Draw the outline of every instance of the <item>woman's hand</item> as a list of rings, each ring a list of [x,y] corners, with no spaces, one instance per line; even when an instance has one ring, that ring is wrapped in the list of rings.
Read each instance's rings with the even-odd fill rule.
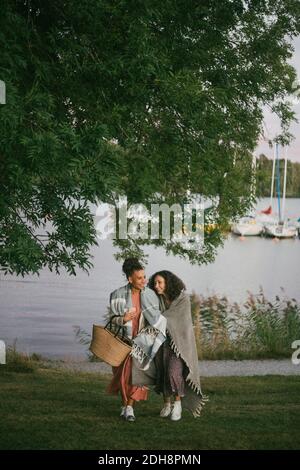
[[[123,319],[123,323],[125,323],[133,319],[136,314],[136,309],[135,307],[131,307],[124,315]]]

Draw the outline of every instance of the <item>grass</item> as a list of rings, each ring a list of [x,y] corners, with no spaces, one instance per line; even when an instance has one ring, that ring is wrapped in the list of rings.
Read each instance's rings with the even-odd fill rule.
[[[300,376],[284,376],[203,378],[202,383],[204,392],[209,395],[210,400],[204,408],[201,418],[195,419],[186,410],[183,414],[183,419],[177,423],[158,417],[162,399],[152,392],[149,401],[137,404],[136,411],[137,421],[133,423],[122,422],[119,417],[119,398],[107,395],[105,389],[111,377],[84,373],[76,373],[43,368],[38,364],[32,373],[14,372],[0,365],[0,449],[95,449],[102,450],[125,449],[195,449],[300,449]]]

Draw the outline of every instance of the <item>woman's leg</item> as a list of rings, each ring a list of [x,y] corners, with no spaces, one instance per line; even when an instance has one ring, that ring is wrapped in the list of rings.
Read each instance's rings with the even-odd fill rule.
[[[185,395],[185,391],[184,368],[184,363],[182,359],[178,357],[172,352],[170,356],[169,363],[169,371],[168,369],[170,385],[174,396],[175,396],[175,401],[180,401],[180,398]]]
[[[135,417],[133,407],[135,401],[131,398],[127,400],[127,405],[125,411],[125,417],[126,421],[135,421]]]
[[[183,374],[184,366],[183,360],[179,357],[178,357],[173,353],[170,358],[169,365],[169,371],[170,383],[173,391],[174,397],[174,403],[170,417],[172,421],[177,421],[181,419],[182,411],[181,399],[185,394],[185,383]]]

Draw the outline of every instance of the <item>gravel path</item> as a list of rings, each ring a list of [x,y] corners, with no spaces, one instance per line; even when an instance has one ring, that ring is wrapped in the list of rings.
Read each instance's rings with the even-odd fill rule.
[[[257,375],[261,376],[266,375],[300,375],[300,365],[294,365],[290,359],[285,359],[281,360],[253,360],[235,361],[231,360],[205,361],[199,361],[199,367],[200,375],[205,377],[216,376],[252,376]],[[48,361],[44,363],[45,366],[73,371],[87,372],[105,374],[111,374],[111,367],[104,363],[77,362]]]

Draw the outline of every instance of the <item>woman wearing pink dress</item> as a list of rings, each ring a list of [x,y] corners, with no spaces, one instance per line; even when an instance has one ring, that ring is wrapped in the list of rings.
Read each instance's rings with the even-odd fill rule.
[[[122,398],[122,402],[121,417],[129,421],[135,421],[134,409],[133,409],[135,401],[147,400],[148,396],[148,387],[132,385],[132,358],[129,354],[122,364],[117,367],[113,367],[113,378],[107,389],[108,393],[116,395],[120,393]],[[145,288],[146,281],[144,269],[137,259],[131,258],[124,261],[122,269],[126,276],[131,289],[131,299],[132,307],[125,311],[124,316],[113,319],[114,323],[118,325],[124,325],[127,321],[132,321],[132,335],[133,339],[137,335],[141,328],[140,315],[141,317],[141,290]]]

